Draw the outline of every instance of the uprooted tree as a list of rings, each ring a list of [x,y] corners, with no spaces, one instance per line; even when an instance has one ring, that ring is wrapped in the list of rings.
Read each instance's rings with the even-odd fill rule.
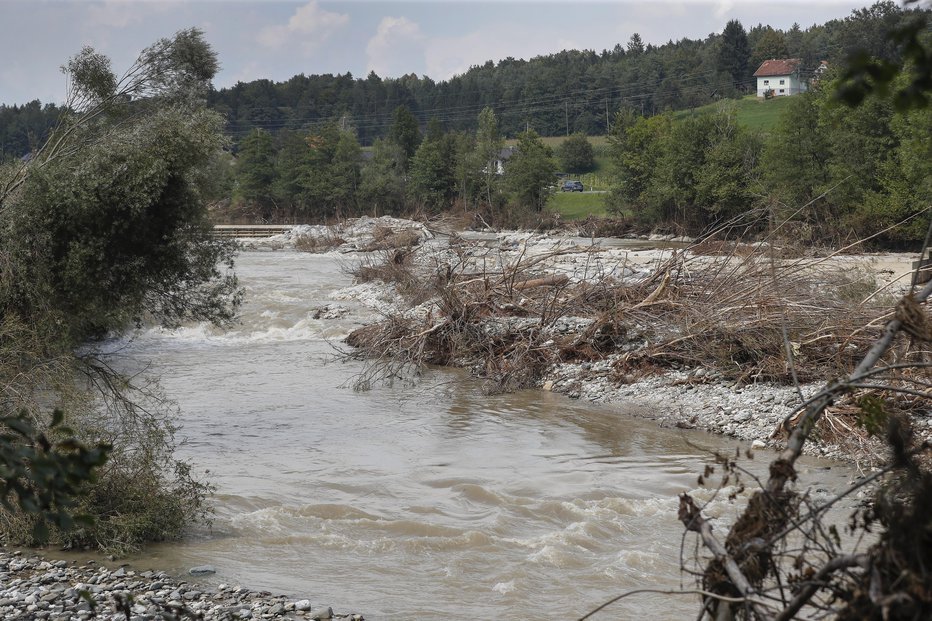
[[[154,44],[122,75],[114,74],[106,57],[86,47],[62,68],[69,82],[65,110],[47,142],[28,157],[0,168],[0,410],[8,430],[0,447],[6,466],[2,471],[5,512],[0,510],[0,529],[6,539],[29,541],[36,520],[68,509],[101,518],[92,526],[85,525],[61,537],[72,544],[133,547],[143,540],[176,535],[185,519],[201,512],[205,487],[193,479],[187,466],[171,458],[173,428],[154,390],[139,391],[100,354],[78,345],[144,322],[173,326],[190,319],[225,323],[232,319],[241,294],[232,271],[233,246],[212,237],[201,196],[206,166],[223,147],[222,119],[204,106],[208,87],[219,65],[199,30],[189,29]],[[65,410],[64,424],[47,425],[53,407]],[[50,484],[36,474],[44,463],[49,468]],[[94,468],[76,468],[72,456]],[[103,452],[110,458],[101,466]]]

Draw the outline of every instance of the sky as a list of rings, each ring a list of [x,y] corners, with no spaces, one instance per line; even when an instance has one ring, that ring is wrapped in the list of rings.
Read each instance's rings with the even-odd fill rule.
[[[341,0],[0,0],[0,104],[21,104],[38,98],[42,102],[62,102],[67,84],[59,67],[86,45],[109,56],[117,73],[131,65],[143,47],[187,27],[200,27],[218,55],[222,67],[213,84],[220,88],[260,78],[283,81],[297,74],[349,73],[362,78],[372,71],[385,78],[414,73],[440,81],[465,71],[471,66],[510,57],[526,59],[567,49],[609,50],[638,32],[646,43],[662,44],[670,40],[703,38],[723,29],[728,20],[737,19],[748,28],[759,23],[786,29],[797,21],[803,28],[847,15],[871,2],[844,0],[654,0],[551,1],[517,0],[434,0],[413,2]]]

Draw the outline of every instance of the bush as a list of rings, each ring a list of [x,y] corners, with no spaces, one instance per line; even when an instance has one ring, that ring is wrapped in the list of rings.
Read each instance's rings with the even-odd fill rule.
[[[0,515],[0,537],[9,542],[28,543],[43,539],[43,528],[33,528],[64,509],[86,513],[94,522],[52,532],[55,542],[127,552],[147,541],[178,536],[188,521],[205,517],[207,486],[193,478],[187,465],[173,459],[174,440],[171,410],[150,389],[138,390],[106,361],[78,349],[90,340],[146,321],[172,327],[189,320],[223,324],[232,321],[242,295],[232,271],[233,243],[212,237],[204,203],[206,174],[224,144],[222,117],[206,109],[205,98],[217,67],[216,55],[193,28],[150,46],[120,80],[111,70],[109,60],[88,47],[66,64],[70,87],[62,119],[47,143],[25,164],[0,168],[0,417],[24,411],[20,437],[0,445],[4,509]],[[31,456],[38,450],[54,461],[49,438],[55,438],[40,416],[52,406],[65,410],[73,439],[60,444],[64,457],[80,455],[80,445],[112,444],[108,462],[93,473],[70,467],[57,472]],[[81,499],[35,503],[29,489],[41,498],[64,482],[76,487]]]
[[[594,151],[592,146],[585,135],[577,133],[570,136],[557,148],[557,155],[560,165],[564,172],[567,172],[579,174],[593,171],[595,167]]]

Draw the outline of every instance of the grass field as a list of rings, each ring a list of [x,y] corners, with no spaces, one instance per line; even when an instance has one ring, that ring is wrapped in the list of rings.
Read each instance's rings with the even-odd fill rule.
[[[549,137],[541,137],[541,141],[552,148],[555,149],[565,141],[565,136],[551,136]],[[608,144],[607,136],[587,136],[588,140],[593,146],[596,151]],[[506,146],[515,146],[518,142],[517,138],[512,139],[506,139],[505,142]]]
[[[562,192],[558,191],[552,196],[547,205],[548,209],[559,213],[564,220],[585,219],[589,214],[604,218],[607,214],[604,203],[606,193],[588,193]]]
[[[707,114],[713,112],[721,105],[734,105],[736,109],[737,119],[740,124],[748,128],[768,132],[775,127],[782,113],[787,107],[790,101],[790,97],[779,97],[769,100],[762,100],[753,95],[737,100],[730,100],[723,102],[719,102],[693,109],[674,112],[674,118],[686,118],[693,115]]]

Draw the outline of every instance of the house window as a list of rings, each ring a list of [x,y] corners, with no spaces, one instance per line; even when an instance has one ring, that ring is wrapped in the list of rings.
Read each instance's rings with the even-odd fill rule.
[[[779,82],[780,85],[784,85],[785,81],[784,79],[781,79]]]
[[[764,85],[768,85],[769,84],[769,80],[764,80],[763,83]]]
[[[784,92],[785,94],[785,89],[779,89],[779,93],[783,94]]]

